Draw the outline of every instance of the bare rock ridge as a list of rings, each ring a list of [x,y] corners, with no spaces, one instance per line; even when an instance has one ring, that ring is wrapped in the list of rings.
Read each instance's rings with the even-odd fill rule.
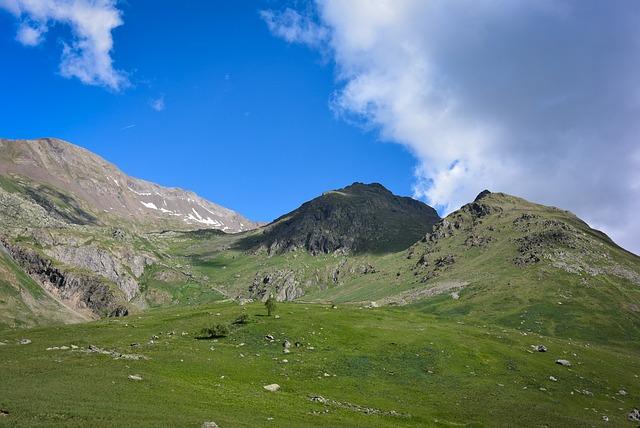
[[[0,139],[0,176],[27,178],[31,183],[24,190],[33,200],[47,202],[42,198],[40,185],[47,184],[49,193],[61,189],[72,195],[86,206],[71,206],[70,212],[60,214],[77,224],[92,224],[103,222],[123,220],[144,227],[162,227],[182,229],[212,228],[231,233],[253,229],[258,225],[233,211],[206,200],[191,192],[176,188],[167,188],[147,181],[129,177],[112,164],[85,149],[55,138],[43,138],[31,140],[18,140]],[[64,194],[52,195],[58,198],[64,198]]]
[[[354,183],[344,188],[327,192],[279,218],[264,228],[262,234],[248,240],[246,244],[255,248],[264,248],[270,253],[281,253],[297,249],[304,249],[314,254],[331,253],[337,251],[346,253],[367,252],[378,253],[399,251],[407,248],[427,233],[440,218],[435,210],[427,205],[414,199],[395,195],[378,183],[367,184]]]

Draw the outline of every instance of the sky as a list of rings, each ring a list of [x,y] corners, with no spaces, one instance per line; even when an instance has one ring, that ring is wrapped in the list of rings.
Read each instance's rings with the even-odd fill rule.
[[[640,3],[633,0],[390,0],[192,1],[185,4],[161,0],[0,0],[0,136],[7,138],[59,137],[92,150],[133,176],[188,189],[257,221],[269,221],[323,192],[358,181],[382,183],[397,194],[414,196],[436,207],[442,215],[455,210],[486,188],[571,210],[594,227],[605,231],[624,247],[640,254],[640,84]]]

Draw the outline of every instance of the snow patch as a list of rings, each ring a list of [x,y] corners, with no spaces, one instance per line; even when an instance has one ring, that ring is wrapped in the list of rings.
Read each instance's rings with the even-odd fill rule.
[[[145,202],[141,201],[140,200],[141,204],[150,209],[158,210],[157,206],[154,203],[150,202]]]

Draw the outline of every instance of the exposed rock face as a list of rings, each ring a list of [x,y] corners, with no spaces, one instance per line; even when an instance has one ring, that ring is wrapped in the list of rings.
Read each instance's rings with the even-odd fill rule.
[[[115,166],[87,150],[58,139],[43,138],[34,140],[14,140],[0,139],[0,176],[18,175],[49,186],[37,188],[30,186],[23,189],[26,194],[54,217],[73,224],[97,224],[108,219],[121,219],[128,223],[133,222],[142,227],[165,227],[182,229],[209,228],[232,232],[237,232],[255,228],[257,224],[226,208],[206,200],[191,192],[176,188],[166,188],[153,183],[127,176]],[[64,204],[51,204],[52,200],[61,200]],[[82,204],[94,211],[90,213]],[[55,189],[64,189],[64,194]]]
[[[4,241],[0,241],[12,257],[23,270],[37,281],[48,291],[69,306],[81,311],[89,311],[96,316],[123,316],[128,314],[128,309],[122,304],[123,299],[109,285],[99,278],[88,274],[64,271],[52,265],[51,261],[44,258],[34,251],[17,246]]]
[[[154,259],[145,255],[134,254],[130,252],[126,253],[122,260],[126,265],[122,263],[108,251],[92,246],[76,247],[58,246],[46,251],[50,256],[65,264],[83,268],[96,273],[113,281],[124,294],[128,302],[139,293],[139,285],[136,279],[141,276],[146,266],[153,263]]]
[[[405,249],[430,230],[439,219],[437,212],[425,204],[411,198],[395,196],[380,184],[369,184],[355,183],[342,189],[329,192],[304,204],[294,211],[281,217],[265,227],[263,233],[252,241],[246,242],[247,246],[257,248],[266,248],[269,253],[280,253],[297,249],[304,249],[313,254],[340,252],[391,252]]]
[[[292,301],[304,295],[304,290],[300,285],[296,279],[295,272],[291,270],[278,270],[273,272],[263,273],[257,272],[253,282],[249,289],[250,298],[265,301],[272,293],[277,301]]]

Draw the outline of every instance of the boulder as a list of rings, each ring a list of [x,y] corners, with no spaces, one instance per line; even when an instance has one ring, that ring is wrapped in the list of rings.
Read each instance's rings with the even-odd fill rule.
[[[634,422],[640,422],[640,410],[636,409],[633,409],[628,415],[627,417],[629,421]]]
[[[272,392],[276,392],[280,390],[280,386],[279,385],[274,383],[274,384],[265,385],[263,388],[267,391]]]

